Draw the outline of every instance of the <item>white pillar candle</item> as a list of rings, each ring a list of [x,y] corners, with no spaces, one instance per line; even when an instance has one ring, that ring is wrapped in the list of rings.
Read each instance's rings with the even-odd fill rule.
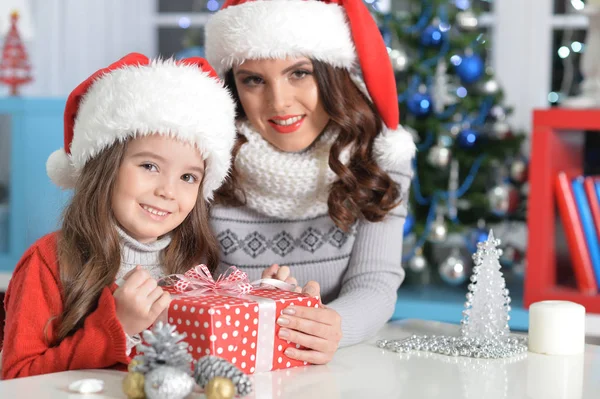
[[[585,308],[581,305],[567,301],[543,301],[532,304],[529,309],[529,331],[528,344],[530,352],[549,355],[570,355],[583,353],[585,345]]]

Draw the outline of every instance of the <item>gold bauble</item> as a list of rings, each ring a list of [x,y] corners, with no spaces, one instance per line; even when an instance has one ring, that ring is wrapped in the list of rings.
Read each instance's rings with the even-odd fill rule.
[[[205,387],[205,394],[208,399],[230,399],[234,397],[236,393],[236,389],[234,384],[230,379],[222,377],[215,377],[211,379]]]
[[[141,364],[142,364],[142,362],[134,359],[133,361],[132,359],[128,366],[128,370],[129,372],[133,372],[135,367]]]
[[[144,386],[145,378],[143,374],[138,372],[131,372],[124,378],[122,386],[123,392],[127,395],[128,399],[144,399],[145,395]]]

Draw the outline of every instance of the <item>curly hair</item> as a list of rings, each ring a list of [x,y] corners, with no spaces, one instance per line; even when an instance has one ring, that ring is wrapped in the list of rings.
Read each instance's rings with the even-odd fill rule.
[[[328,198],[329,216],[340,229],[347,231],[360,218],[373,222],[381,221],[400,201],[400,187],[377,163],[373,157],[373,142],[382,129],[381,119],[373,104],[357,87],[347,70],[333,67],[325,63],[313,60],[314,73],[323,106],[330,118],[327,128],[337,128],[340,132],[329,153],[329,166],[339,178],[331,186]],[[246,138],[238,134],[233,151],[233,166],[229,177],[225,183],[215,194],[215,203],[231,206],[239,206],[244,204],[243,193],[235,166],[235,158],[242,145],[246,143]],[[237,118],[242,121],[246,116],[239,98],[232,69],[225,76],[225,83],[231,91],[237,103]],[[348,145],[351,150],[349,162],[345,165],[339,159],[341,153]]]

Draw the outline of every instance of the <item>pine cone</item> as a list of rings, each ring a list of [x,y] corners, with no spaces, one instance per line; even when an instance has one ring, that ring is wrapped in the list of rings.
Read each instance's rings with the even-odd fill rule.
[[[224,377],[229,379],[234,383],[238,395],[245,396],[252,392],[252,384],[248,376],[230,362],[217,356],[204,356],[197,362],[194,373],[194,377],[198,385],[203,389],[213,377]]]
[[[191,374],[191,367],[192,357],[188,350],[188,344],[180,341],[186,337],[186,334],[179,334],[175,331],[176,327],[172,325],[158,322],[152,330],[147,330],[143,332],[143,339],[147,344],[140,344],[136,347],[139,354],[133,359],[141,363],[133,367],[133,371],[140,372],[145,374],[159,367],[166,366],[172,367]]]

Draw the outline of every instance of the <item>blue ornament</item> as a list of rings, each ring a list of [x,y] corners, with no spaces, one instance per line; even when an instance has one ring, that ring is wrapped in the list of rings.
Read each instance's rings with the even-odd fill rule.
[[[427,93],[416,92],[408,98],[407,103],[407,107],[409,111],[414,115],[419,117],[423,117],[428,115],[433,108],[432,97]]]
[[[180,60],[185,58],[196,57],[205,57],[205,51],[203,46],[196,46],[192,47],[189,47],[184,49],[180,51],[175,54],[175,59]]]
[[[391,47],[392,37],[392,33],[390,29],[389,28],[385,26],[380,26],[379,29],[381,35],[384,41],[384,42],[387,47]]]
[[[403,233],[404,238],[405,237],[411,233],[415,223],[415,219],[413,215],[410,214],[406,216],[405,221]]]
[[[443,34],[439,27],[435,25],[430,25],[425,28],[421,34],[421,41],[420,39],[422,45],[428,47],[434,47],[439,46],[442,42],[444,38]]]
[[[458,75],[462,82],[469,84],[473,83],[477,81],[483,76],[485,68],[484,63],[481,57],[477,54],[470,54],[468,55],[464,55],[455,63],[456,67],[456,71]]]
[[[459,142],[460,147],[465,148],[470,148],[474,147],[479,139],[479,133],[472,129],[469,128],[462,130],[459,134],[457,138],[458,144]]]
[[[475,244],[480,243],[478,242],[483,242],[487,241],[488,237],[488,232],[484,230],[479,230],[479,229],[475,231],[475,236],[474,241],[475,239]]]

